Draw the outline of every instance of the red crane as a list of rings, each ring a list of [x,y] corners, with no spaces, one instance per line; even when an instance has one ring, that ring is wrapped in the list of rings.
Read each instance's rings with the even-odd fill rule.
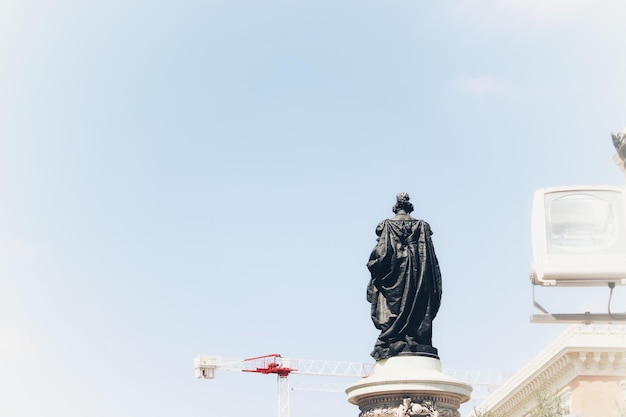
[[[272,354],[268,355],[246,359],[242,361],[244,365],[243,372],[254,372],[264,374],[276,374],[278,385],[278,417],[289,417],[290,412],[289,407],[289,386],[288,377],[291,372],[297,371],[297,368],[292,367],[290,360],[284,360],[280,354]]]
[[[278,417],[289,417],[289,385],[288,376],[292,373],[320,376],[332,376],[356,379],[366,377],[372,369],[373,364],[356,363],[348,362],[293,359],[284,358],[279,354],[271,354],[247,359],[226,359],[213,356],[199,356],[195,358],[196,378],[214,379],[216,369],[265,374],[276,374],[278,385]]]

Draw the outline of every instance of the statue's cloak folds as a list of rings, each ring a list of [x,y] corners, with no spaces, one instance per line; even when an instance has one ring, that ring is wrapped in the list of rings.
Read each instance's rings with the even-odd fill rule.
[[[376,360],[388,358],[401,353],[418,354],[437,357],[437,350],[432,345],[432,322],[439,310],[442,290],[440,270],[432,243],[430,226],[425,221],[412,219],[410,220],[384,220],[377,227],[378,241],[370,256],[367,266],[371,273],[371,278],[367,291],[367,299],[371,304],[371,317],[377,329],[381,330],[372,355]]]

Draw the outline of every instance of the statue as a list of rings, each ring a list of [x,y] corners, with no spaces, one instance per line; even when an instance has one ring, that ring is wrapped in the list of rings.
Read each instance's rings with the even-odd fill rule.
[[[418,220],[410,216],[413,206],[407,193],[399,193],[393,209],[394,217],[380,222],[376,229],[377,243],[370,256],[367,266],[372,276],[367,289],[367,299],[371,304],[371,317],[377,329],[381,331],[371,355],[376,361],[403,354],[417,355],[438,358],[438,350],[432,346],[432,322],[438,311],[442,295],[441,275],[431,238],[431,232],[429,224],[422,220]]]
[[[611,133],[613,144],[621,160],[624,161],[626,160],[626,146],[626,128],[622,133]]]

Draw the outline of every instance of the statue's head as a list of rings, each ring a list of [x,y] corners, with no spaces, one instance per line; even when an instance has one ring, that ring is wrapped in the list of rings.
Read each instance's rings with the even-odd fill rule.
[[[404,210],[409,215],[414,209],[413,203],[409,202],[410,198],[407,192],[400,192],[396,197],[396,202],[392,209],[396,215],[400,210]]]

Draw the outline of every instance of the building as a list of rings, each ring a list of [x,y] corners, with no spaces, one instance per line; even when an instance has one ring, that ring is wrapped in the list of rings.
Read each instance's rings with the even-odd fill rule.
[[[556,339],[541,353],[500,387],[479,406],[479,410],[507,417],[526,417],[536,404],[536,390],[544,390],[559,396],[568,416],[575,417],[626,417],[626,327],[611,325],[587,325],[582,324],[573,326]]]

